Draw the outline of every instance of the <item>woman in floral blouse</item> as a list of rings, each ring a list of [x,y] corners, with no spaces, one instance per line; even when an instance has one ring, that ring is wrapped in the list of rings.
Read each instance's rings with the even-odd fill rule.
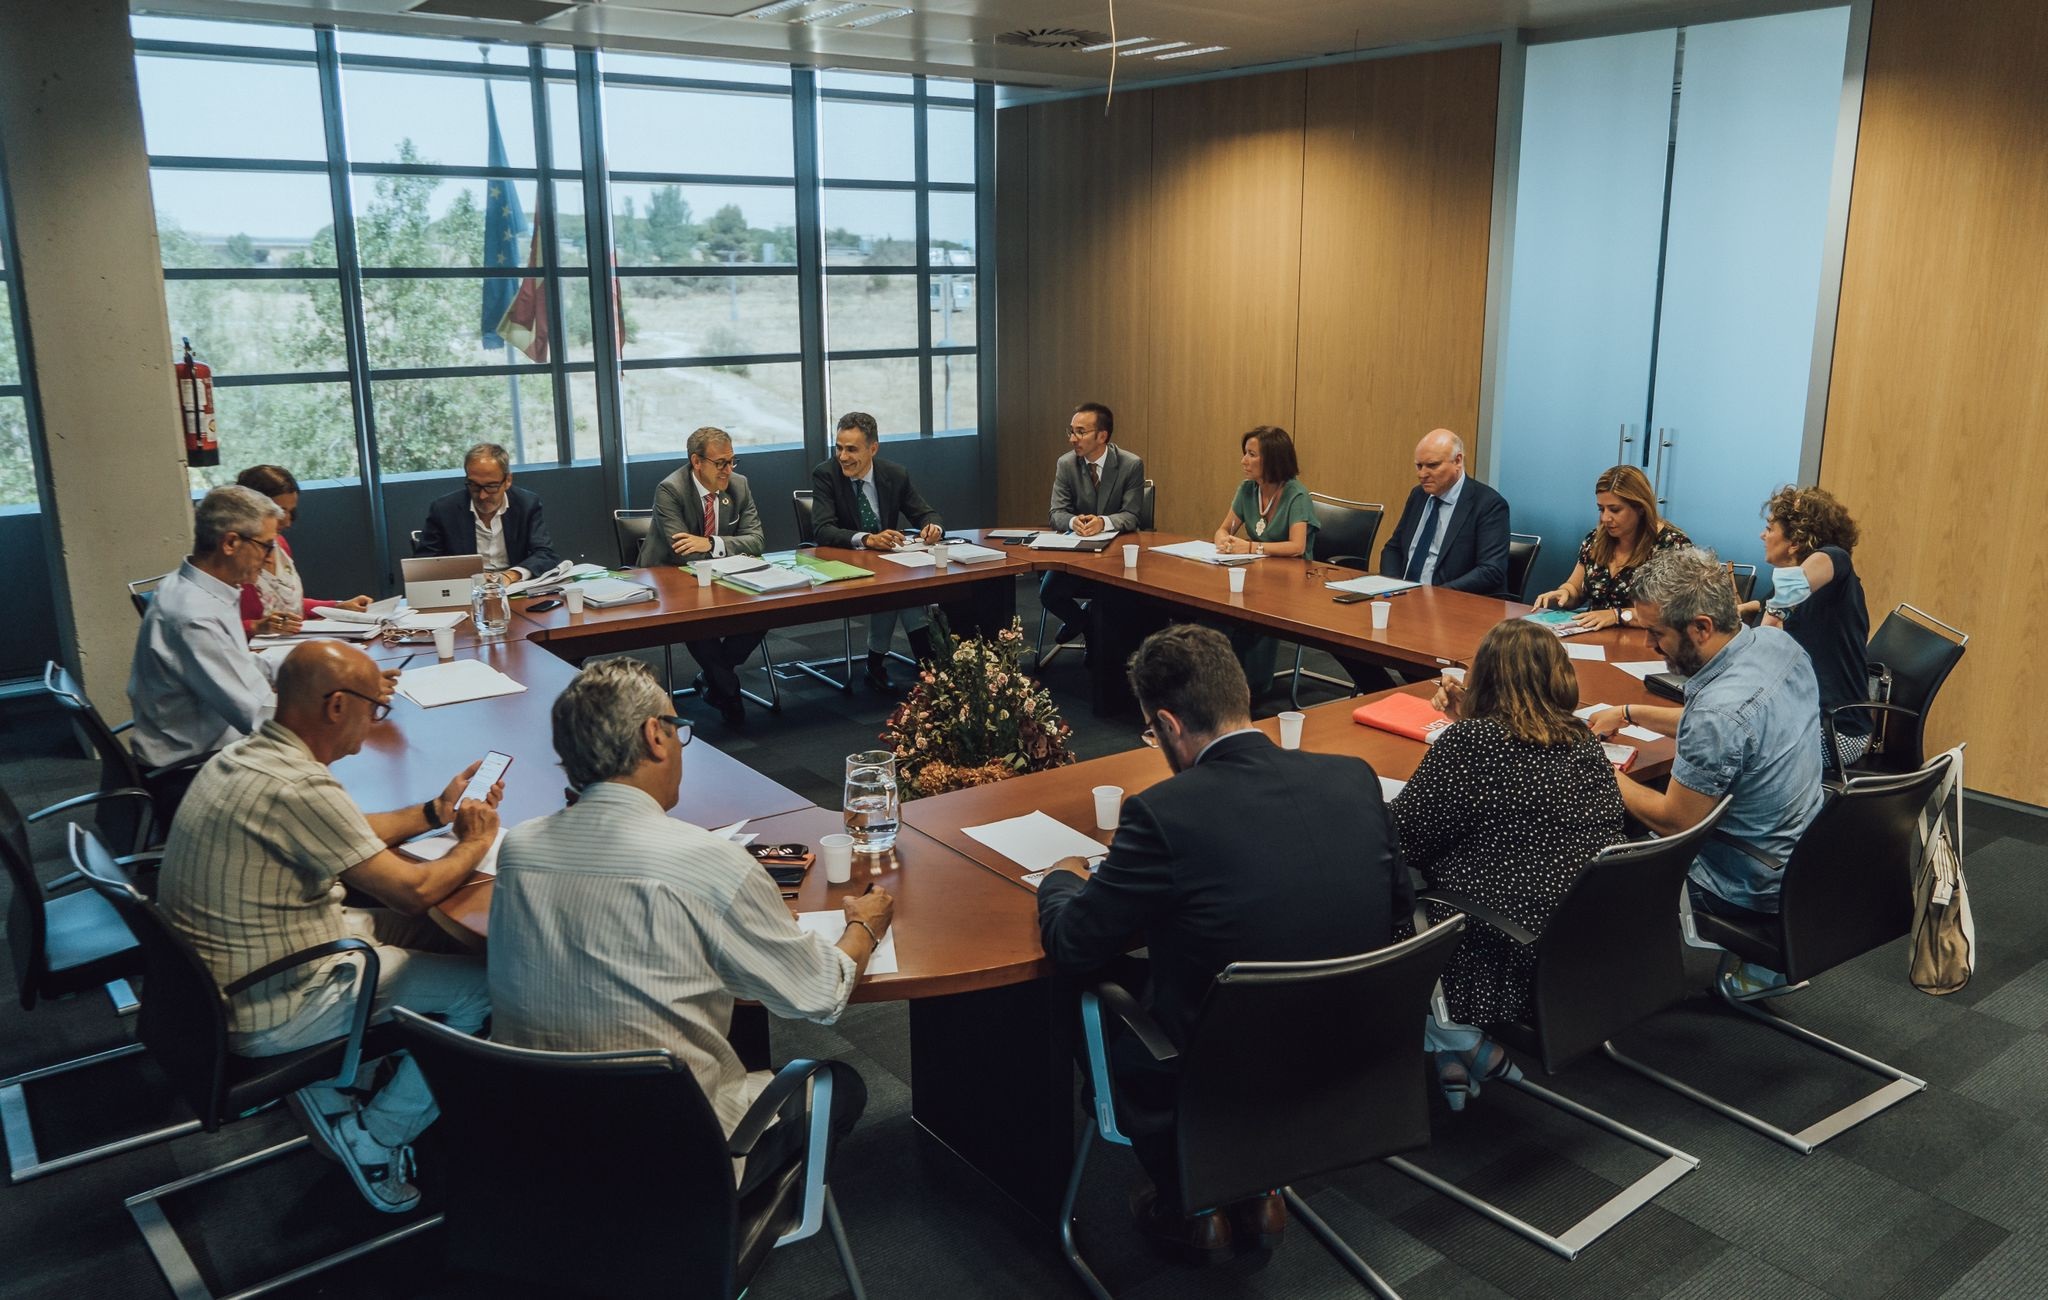
[[[1594,493],[1600,521],[1581,543],[1576,566],[1563,584],[1534,598],[1536,608],[1580,609],[1570,626],[1578,630],[1595,630],[1626,622],[1634,599],[1634,579],[1641,565],[1655,553],[1693,544],[1679,528],[1659,516],[1654,488],[1641,469],[1623,464],[1608,470],[1597,478]]]
[[[241,618],[250,636],[296,632],[304,619],[323,607],[339,606],[356,610],[366,610],[372,601],[366,594],[339,601],[308,599],[284,534],[295,520],[300,485],[290,470],[278,465],[256,465],[238,475],[237,485],[262,493],[285,511],[277,543],[254,582],[243,586],[241,593]]]

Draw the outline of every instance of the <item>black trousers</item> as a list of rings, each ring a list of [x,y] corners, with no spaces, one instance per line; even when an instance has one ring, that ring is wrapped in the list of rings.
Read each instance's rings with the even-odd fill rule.
[[[698,665],[714,698],[725,699],[737,696],[740,690],[737,670],[753,653],[763,640],[762,633],[750,633],[725,637],[686,642],[686,648]]]

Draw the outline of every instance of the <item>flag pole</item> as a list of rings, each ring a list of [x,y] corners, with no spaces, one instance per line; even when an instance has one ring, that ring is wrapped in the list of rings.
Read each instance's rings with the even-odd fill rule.
[[[516,462],[522,465],[526,463],[527,454],[520,397],[520,377],[517,372],[508,374],[511,408],[511,418]],[[505,345],[505,357],[508,365],[514,364],[514,349],[508,341]]]

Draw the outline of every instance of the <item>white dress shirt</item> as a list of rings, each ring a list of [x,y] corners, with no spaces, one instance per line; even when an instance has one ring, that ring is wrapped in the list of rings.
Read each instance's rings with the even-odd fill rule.
[[[257,729],[276,707],[269,662],[249,650],[240,619],[240,589],[203,572],[187,559],[159,585],[142,619],[127,690],[135,720],[131,744],[137,757],[147,766],[160,767],[213,751]]]
[[[711,520],[707,519],[704,524],[705,534],[711,545],[711,558],[723,558],[727,553],[724,537],[711,530]],[[692,472],[692,482],[696,490],[697,503],[701,506],[705,497],[710,496],[715,499],[724,495],[706,486]]]
[[[797,927],[770,876],[745,849],[668,815],[644,791],[616,782],[598,782],[585,789],[576,805],[511,829],[503,842],[490,913],[488,958],[494,1041],[545,1050],[580,1051],[668,1048],[690,1067],[729,1135],[750,1104],[746,1071],[727,1038],[735,997],[753,998],[778,1015],[831,1023],[843,1012],[855,983],[856,964],[839,948]]]
[[[512,570],[506,545],[504,526],[507,508],[504,504],[487,521],[477,509],[473,499],[470,505],[474,522],[476,552],[480,556],[487,571]],[[522,569],[513,571],[522,577],[527,576]]]
[[[1440,503],[1437,512],[1436,529],[1434,535],[1426,539],[1417,538],[1417,545],[1427,543],[1427,553],[1418,579],[1424,586],[1433,585],[1433,576],[1439,557],[1443,540],[1447,534],[1466,476],[1462,472],[1453,484],[1436,498]]]
[[[1101,450],[1095,457],[1084,461],[1084,467],[1095,467],[1094,495],[1099,498],[1100,476],[1109,453],[1110,443],[1106,441]],[[1095,512],[1099,515],[1101,503],[1099,499],[1094,502]],[[1067,531],[1074,531],[1071,520]]]

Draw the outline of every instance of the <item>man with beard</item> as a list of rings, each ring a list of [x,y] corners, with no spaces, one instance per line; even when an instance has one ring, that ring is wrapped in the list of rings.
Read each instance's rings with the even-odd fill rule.
[[[1678,833],[1699,823],[1724,794],[1734,798],[1717,829],[1725,835],[1708,841],[1690,867],[1688,888],[1694,909],[1735,916],[1779,911],[1780,872],[1741,848],[1749,845],[1778,863],[1784,862],[1823,804],[1818,685],[1808,656],[1790,635],[1771,627],[1747,628],[1739,619],[1732,587],[1714,552],[1690,547],[1660,553],[1645,564],[1635,586],[1634,617],[1672,669],[1687,676],[1670,781],[1661,793],[1630,779],[1619,783],[1628,813],[1662,836]],[[1784,976],[1734,960],[1732,954],[1723,960],[1720,979],[1731,996],[1752,997],[1784,987]]]

